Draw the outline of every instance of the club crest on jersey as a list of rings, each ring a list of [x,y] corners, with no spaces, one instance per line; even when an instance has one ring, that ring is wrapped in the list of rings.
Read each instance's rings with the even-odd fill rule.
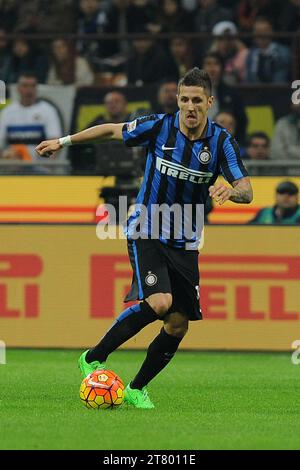
[[[128,123],[127,124],[127,132],[129,132],[129,133],[135,130],[137,125],[137,119],[135,119],[135,120]]]
[[[206,164],[207,164],[211,161],[212,157],[212,155],[208,148],[209,147],[204,147],[199,153],[197,157],[201,163]]]
[[[152,286],[156,284],[157,282],[157,276],[150,271],[149,271],[145,279],[145,281],[148,286]]]

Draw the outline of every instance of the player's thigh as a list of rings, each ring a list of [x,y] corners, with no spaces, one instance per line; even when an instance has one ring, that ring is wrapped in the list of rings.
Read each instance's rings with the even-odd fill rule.
[[[128,251],[134,275],[134,281],[137,285],[139,294],[139,299],[155,299],[155,304],[162,303],[165,305],[169,305],[172,292],[167,263],[167,261],[163,253],[157,248],[157,244],[150,239],[140,239],[136,240],[128,241]]]
[[[169,275],[171,284],[173,299],[171,310],[171,312],[180,312],[185,315],[191,320],[198,320],[202,319],[201,310],[199,300],[199,277],[198,254],[194,252],[181,252],[177,253],[172,253],[172,262],[169,267]]]

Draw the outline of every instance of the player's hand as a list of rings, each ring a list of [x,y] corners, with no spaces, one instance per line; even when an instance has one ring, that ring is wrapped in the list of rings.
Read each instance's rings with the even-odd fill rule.
[[[56,152],[62,148],[61,144],[60,144],[58,139],[51,139],[53,140],[42,141],[35,149],[39,156],[48,158],[50,157]]]
[[[209,195],[220,205],[224,204],[233,194],[233,188],[231,188],[225,185],[219,183],[209,187]]]

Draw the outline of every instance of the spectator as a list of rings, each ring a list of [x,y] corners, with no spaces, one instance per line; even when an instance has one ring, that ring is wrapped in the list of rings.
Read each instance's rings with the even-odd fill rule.
[[[219,53],[223,60],[224,64],[224,70],[225,74],[224,81],[229,84],[233,84],[245,81],[246,71],[246,61],[249,51],[249,50],[241,40],[237,36],[238,31],[236,26],[233,22],[227,21],[221,21],[215,25],[212,32],[214,36],[221,36],[216,39],[212,45],[211,50]]]
[[[127,109],[127,101],[125,95],[119,91],[114,91],[107,93],[104,97],[105,115],[100,115],[90,123],[87,127],[90,127],[108,122],[117,123],[126,122],[130,120],[130,115]]]
[[[273,28],[271,22],[266,18],[261,17],[256,19],[253,30],[255,46],[251,48],[247,59],[247,68],[246,81],[253,83],[261,82],[262,83],[273,83],[288,82],[290,76],[291,58],[288,48],[276,42],[272,41]]]
[[[263,16],[271,19],[271,20],[274,25],[274,20],[279,16],[280,4],[282,0],[240,0],[238,4],[236,12],[236,18],[240,29],[245,32],[252,32],[255,22],[258,17]]]
[[[124,33],[157,32],[159,28],[156,21],[157,12],[157,8],[152,0],[110,0],[107,15],[107,25],[105,31],[109,33]]]
[[[1,80],[7,83],[9,80],[11,65],[11,56],[8,49],[8,43],[5,29],[1,28],[0,29],[0,80]]]
[[[300,27],[300,0],[290,0],[284,3],[282,14],[279,19],[279,26],[282,31],[294,32],[299,31]]]
[[[38,82],[40,83],[44,83],[46,78],[48,66],[48,62],[46,56],[39,54],[37,50],[32,46],[27,39],[23,38],[19,38],[14,41],[12,51],[11,63],[10,72],[8,80],[9,83],[16,83],[21,75],[29,70],[33,70]]]
[[[232,21],[232,14],[230,10],[222,7],[219,5],[217,0],[198,0],[199,8],[195,18],[195,30],[198,32],[206,32],[210,33],[215,25],[217,23],[221,21]]]
[[[224,128],[234,137],[236,137],[236,131],[237,125],[235,117],[232,112],[225,110],[221,110],[215,117],[214,119],[217,124]],[[245,148],[240,144],[239,143],[240,154],[243,159],[245,156]]]
[[[160,84],[158,91],[157,99],[158,103],[158,107],[157,112],[160,113],[173,113],[178,110],[177,99],[177,81],[167,80]]]
[[[94,75],[89,65],[85,59],[75,54],[73,46],[64,39],[55,39],[52,44],[52,59],[50,63],[50,67],[47,79],[47,84],[52,85],[63,85],[74,84],[77,86],[87,86],[92,84],[94,80]]]
[[[121,92],[116,90],[108,93],[104,96],[104,101],[105,112],[97,117],[85,127],[90,127],[110,122],[117,123],[131,121],[132,116],[129,113],[127,107],[128,104],[125,95]],[[100,145],[96,146],[93,142],[80,147],[72,146],[69,151],[69,156],[71,161],[73,172],[77,173],[94,174],[99,171],[99,164],[101,168],[101,159],[99,159],[99,152],[101,152],[101,145],[105,145],[105,141]],[[120,152],[120,145],[117,141],[109,144],[109,151],[119,154]]]
[[[194,67],[195,63],[194,53],[191,41],[187,38],[181,36],[179,37],[175,37],[171,40],[170,45],[170,49],[171,55],[177,67],[177,71],[178,77],[183,77],[186,73],[186,72]]]
[[[152,38],[147,39],[139,39],[133,41],[133,52],[127,63],[127,71],[128,83],[138,86],[151,83],[157,83],[167,78],[171,78],[178,79],[177,67],[170,57],[160,46],[156,44]]]
[[[169,33],[192,32],[192,20],[189,14],[182,8],[179,0],[162,0],[162,5],[159,10],[158,18],[159,26],[159,32],[165,33]]]
[[[40,158],[35,151],[35,146],[43,140],[47,139],[56,138],[62,135],[62,128],[59,116],[54,106],[45,101],[37,99],[37,81],[36,76],[31,72],[21,74],[18,81],[18,92],[20,97],[20,101],[13,102],[5,107],[0,114],[0,151],[3,151],[8,145],[15,144],[23,144],[27,146],[28,152],[32,160],[37,160]]]
[[[75,26],[76,2],[73,0],[36,0],[24,1],[16,0],[17,8],[17,20],[14,28],[15,32],[19,32],[32,34],[33,33],[70,33],[76,31]]]
[[[239,144],[243,145],[245,140],[245,134],[247,123],[247,118],[241,97],[235,89],[225,84],[222,78],[223,74],[224,66],[221,56],[217,53],[210,52],[204,57],[203,67],[209,74],[212,80],[213,88],[214,104],[209,113],[209,116],[212,120],[222,108],[232,112],[237,123],[236,136]]]
[[[108,22],[108,18],[107,11],[99,0],[80,0],[79,5],[79,15],[77,31],[81,34],[95,34],[104,32]],[[115,52],[111,50],[111,42],[95,40],[83,40],[78,43],[78,52],[87,59],[90,63],[94,64],[98,56],[99,57],[106,57]]]
[[[279,184],[276,189],[276,200],[274,206],[261,209],[250,222],[252,224],[282,224],[280,225],[289,224],[300,224],[300,208],[298,200],[298,195],[299,191],[297,185],[290,181],[286,181]]]
[[[268,136],[263,132],[253,132],[248,138],[246,150],[246,154],[245,158],[252,160],[268,160],[270,157],[270,140]]]
[[[298,104],[293,104],[291,108],[291,112],[290,114],[279,119],[276,123],[271,145],[271,158],[276,159],[286,160],[291,159],[300,159],[300,103]]]
[[[225,110],[223,111],[221,110],[215,117],[214,119],[216,123],[227,130],[230,134],[234,136],[236,132],[236,121],[234,115],[230,112]]]
[[[156,114],[165,113],[173,113],[178,111],[177,98],[178,87],[177,89],[178,82],[174,80],[170,79],[166,79],[161,81],[158,87],[158,91],[157,93],[156,100],[153,104],[152,109],[146,108],[145,107],[136,109],[130,116],[132,120],[138,117],[148,115],[152,113],[158,113]]]
[[[6,32],[12,32],[15,26],[17,17],[17,13],[20,6],[19,4],[19,0],[0,0],[1,23],[1,28],[5,27]]]

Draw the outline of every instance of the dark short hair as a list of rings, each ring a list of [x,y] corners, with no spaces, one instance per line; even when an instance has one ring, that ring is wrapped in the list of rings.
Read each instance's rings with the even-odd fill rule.
[[[261,16],[257,16],[254,21],[254,25],[258,23],[268,23],[273,29],[273,24],[271,20],[266,16],[260,15]]]
[[[38,80],[36,73],[33,71],[28,70],[28,71],[21,72],[18,78],[18,82],[21,78],[34,78],[37,82]]]
[[[258,132],[254,132],[249,135],[247,141],[247,146],[249,146],[251,145],[251,141],[256,138],[264,139],[267,143],[269,147],[270,143],[270,139],[267,134],[261,131],[256,131]]]
[[[206,59],[213,59],[217,62],[218,62],[222,69],[223,70],[225,66],[224,60],[222,56],[217,52],[212,52],[214,51],[206,53],[204,57],[203,58],[203,66]]]
[[[225,114],[230,114],[235,120],[236,122],[236,118],[235,115],[231,109],[225,108],[224,109],[220,109],[216,115],[214,119],[215,120],[219,115],[224,113]]]
[[[279,194],[284,194],[295,195],[299,193],[299,189],[296,184],[290,181],[284,181],[280,183],[279,183],[277,187],[276,188],[276,192]]]
[[[176,83],[177,86],[178,80],[175,78],[169,77],[169,78],[167,77],[163,79],[158,82],[158,87],[159,89],[163,86],[170,83]]]
[[[204,70],[197,67],[194,67],[194,68],[188,71],[184,76],[184,77],[179,80],[178,85],[178,94],[181,86],[196,86],[201,87],[206,91],[209,96],[211,96],[212,90],[212,86],[211,79],[208,73]]]

